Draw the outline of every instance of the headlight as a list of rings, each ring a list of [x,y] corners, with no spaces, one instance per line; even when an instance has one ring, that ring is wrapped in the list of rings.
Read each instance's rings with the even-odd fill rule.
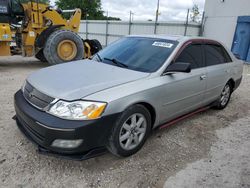
[[[22,92],[24,92],[26,84],[26,80],[25,80],[21,88]]]
[[[65,119],[78,120],[87,120],[96,119],[100,117],[104,110],[106,106],[106,103],[99,102],[81,101],[68,102],[60,100],[57,102],[50,108],[49,113],[51,113],[51,114]]]

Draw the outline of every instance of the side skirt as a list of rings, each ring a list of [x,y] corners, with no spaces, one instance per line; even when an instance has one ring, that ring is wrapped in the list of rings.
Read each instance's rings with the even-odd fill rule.
[[[183,120],[193,116],[197,114],[205,111],[211,108],[213,106],[211,105],[204,107],[187,114],[181,116],[170,121],[165,124],[161,125],[157,128],[162,129],[163,129],[171,126]]]

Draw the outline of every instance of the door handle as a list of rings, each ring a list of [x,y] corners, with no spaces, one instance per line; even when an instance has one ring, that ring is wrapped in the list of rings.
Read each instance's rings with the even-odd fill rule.
[[[200,80],[205,80],[207,76],[205,75],[201,75],[200,78]]]

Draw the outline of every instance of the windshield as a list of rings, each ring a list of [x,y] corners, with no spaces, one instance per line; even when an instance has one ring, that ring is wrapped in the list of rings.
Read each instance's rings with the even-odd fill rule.
[[[105,48],[93,57],[94,60],[113,65],[118,66],[125,68],[143,72],[149,72],[149,73],[157,71],[164,63],[176,47],[178,43],[177,41],[168,40],[164,39],[153,38],[137,37],[125,37],[113,43]]]

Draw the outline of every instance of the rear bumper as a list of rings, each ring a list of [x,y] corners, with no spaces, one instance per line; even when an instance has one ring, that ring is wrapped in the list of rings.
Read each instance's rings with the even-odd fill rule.
[[[19,128],[26,136],[28,138],[38,146],[40,151],[47,154],[50,153],[63,156],[69,158],[84,159],[86,154],[88,159],[90,154],[96,156],[98,152],[103,153],[108,140],[110,134],[113,127],[114,123],[120,114],[116,114],[100,118],[96,120],[80,121],[66,120],[56,117],[45,112],[39,110],[28,103],[23,96],[22,92],[18,91],[15,95],[14,100],[15,98],[16,121]],[[51,146],[52,142],[57,139],[63,139],[68,140],[83,139],[82,143],[79,147],[72,149],[65,149],[53,147]]]

